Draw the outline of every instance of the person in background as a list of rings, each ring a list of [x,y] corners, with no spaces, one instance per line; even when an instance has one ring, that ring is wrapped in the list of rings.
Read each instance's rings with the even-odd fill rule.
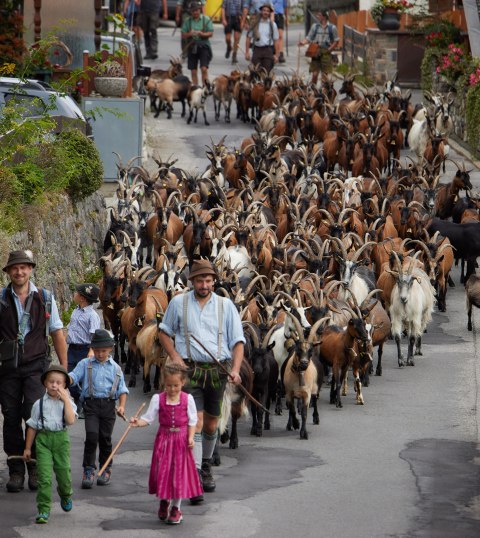
[[[160,4],[161,0],[141,0],[140,5],[140,19],[143,32],[146,52],[144,59],[153,60],[158,58],[158,44],[157,29],[159,22]]]
[[[89,347],[95,331],[101,327],[100,317],[94,309],[93,304],[98,301],[99,293],[99,287],[92,283],[76,285],[76,290],[73,299],[77,306],[73,311],[69,323],[67,327],[68,331],[67,339],[68,349],[68,372],[72,371],[81,360],[85,358],[94,356],[93,350]],[[84,418],[82,406],[80,400],[81,389],[75,385],[70,391],[78,410],[78,414],[79,418]]]
[[[9,368],[4,362],[0,370],[0,404],[4,418],[3,429],[3,438],[4,450],[7,456],[22,456],[25,446],[23,423],[30,418],[33,403],[44,395],[45,389],[40,378],[49,364],[49,335],[60,363],[66,370],[67,366],[67,348],[62,323],[55,300],[50,291],[35,286],[30,279],[36,265],[31,250],[18,250],[10,253],[3,271],[8,274],[11,283],[0,292],[0,342],[17,341],[18,349],[18,367]],[[15,493],[20,491],[24,488],[25,463],[21,458],[7,459],[9,478],[6,487],[8,492]],[[37,490],[37,473],[35,461],[35,444],[33,444],[31,461],[27,463],[29,490]]]
[[[273,0],[272,4],[274,9],[274,20],[277,25],[279,34],[279,52],[278,63],[285,63],[286,61],[284,51],[284,30],[288,25],[288,7],[287,0]]]
[[[224,0],[222,6],[221,15],[222,25],[224,26],[225,38],[227,48],[226,49],[225,57],[227,60],[232,52],[232,64],[237,63],[237,51],[242,31],[242,0]],[[234,35],[233,38],[233,50],[232,47],[232,31]]]
[[[276,23],[271,21],[271,16],[273,13],[273,6],[267,2],[260,6],[260,13],[261,17],[255,25],[251,28],[247,34],[246,42],[245,59],[250,62],[250,46],[253,42],[253,52],[251,59],[254,66],[259,65],[265,68],[267,72],[271,71],[278,60],[279,48],[279,35]]]
[[[190,9],[190,16],[184,22],[182,26],[182,39],[187,40],[186,49],[185,51],[188,59],[188,67],[191,71],[192,81],[192,85],[198,85],[198,64],[200,64],[202,84],[205,84],[208,79],[208,68],[213,55],[209,38],[213,36],[213,24],[211,18],[202,14],[202,5],[198,2],[192,2]]]
[[[140,10],[140,0],[125,0],[123,8],[123,15],[125,19],[127,25],[129,29],[133,31],[135,36],[137,43],[140,43],[141,36],[142,30],[140,24],[140,18],[139,14]]]
[[[113,359],[111,355],[115,342],[111,334],[106,329],[97,329],[93,337],[90,345],[94,353],[94,358],[86,358],[79,362],[75,368],[70,374],[70,381],[72,385],[80,383],[82,387],[81,398],[83,402],[85,417],[85,428],[86,436],[84,448],[83,463],[84,472],[81,485],[82,489],[92,489],[95,477],[97,444],[99,449],[99,468],[101,469],[109,457],[112,451],[112,434],[116,418],[116,414],[125,419],[125,407],[128,391],[121,368]],[[106,487],[110,482],[112,461],[97,479],[97,485]],[[118,407],[115,406],[118,399]]]
[[[26,462],[31,462],[33,443],[36,439],[36,452],[38,479],[38,488],[36,498],[38,512],[36,518],[36,523],[43,524],[47,523],[49,518],[52,500],[52,468],[57,482],[57,490],[60,496],[60,505],[63,511],[70,512],[73,506],[71,497],[73,493],[71,476],[70,453],[70,441],[67,428],[75,422],[76,416],[76,407],[68,392],[69,378],[66,369],[58,365],[51,365],[40,378],[47,392],[33,404],[31,416],[27,422],[28,427],[23,455]]]
[[[181,509],[181,499],[196,497],[203,493],[192,452],[195,444],[194,437],[196,425],[198,421],[197,412],[193,396],[182,391],[187,379],[187,368],[172,362],[164,366],[162,373],[164,391],[152,397],[148,410],[140,419],[132,418],[129,423],[134,427],[141,427],[150,425],[154,420],[158,420],[159,425],[153,449],[149,479],[149,493],[157,496],[160,500],[158,515],[159,519],[169,524],[179,524],[183,519]]]
[[[329,22],[327,10],[320,10],[316,15],[318,22],[313,24],[306,38],[298,43],[298,46],[303,46],[312,43],[316,43],[320,45],[320,55],[316,58],[312,58],[309,71],[312,73],[312,83],[317,84],[319,72],[330,73],[333,71],[333,66],[331,54],[334,49],[338,47],[339,39],[338,32],[336,26]]]
[[[201,4],[201,13],[204,14],[205,0],[177,0],[175,17],[175,21],[177,28],[181,28],[183,24],[190,15],[190,10],[192,2]],[[181,44],[182,58],[187,58],[188,53],[187,46],[188,40],[182,37],[181,40]]]
[[[261,8],[265,3],[265,0],[246,0],[243,4],[242,24],[242,28],[246,28],[248,32],[259,20]],[[274,19],[273,10],[271,16],[272,22]]]

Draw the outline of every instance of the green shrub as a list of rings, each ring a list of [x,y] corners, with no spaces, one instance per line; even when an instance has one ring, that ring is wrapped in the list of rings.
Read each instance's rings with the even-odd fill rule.
[[[67,130],[60,133],[52,147],[51,164],[48,175],[52,178],[63,178],[66,190],[72,200],[77,201],[91,195],[101,187],[103,179],[103,166],[98,151],[93,142],[77,129]]]
[[[467,139],[475,154],[478,155],[480,146],[480,84],[476,84],[468,89],[466,96],[466,121]]]
[[[12,167],[12,171],[16,176],[21,187],[20,192],[20,197],[23,204],[30,204],[34,202],[40,194],[44,193],[45,187],[45,173],[37,164],[27,161],[15,165]]]

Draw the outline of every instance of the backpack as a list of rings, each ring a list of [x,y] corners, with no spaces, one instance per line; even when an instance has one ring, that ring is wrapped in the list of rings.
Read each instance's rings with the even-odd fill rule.
[[[329,22],[327,24],[327,28],[330,44],[330,45],[334,42],[333,29],[333,24]],[[315,39],[318,33],[319,28],[321,27],[320,23],[316,23],[315,33],[313,37],[312,42],[316,40]]]

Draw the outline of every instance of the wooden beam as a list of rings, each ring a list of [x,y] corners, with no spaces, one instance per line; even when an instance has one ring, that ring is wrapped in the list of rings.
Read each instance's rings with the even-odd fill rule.
[[[40,41],[41,37],[41,13],[42,1],[40,0],[34,0],[34,41],[36,42]]]
[[[100,49],[101,45],[101,30],[102,18],[101,16],[102,0],[94,0],[95,18],[94,26],[95,26],[94,34],[94,38],[95,50],[97,53]]]

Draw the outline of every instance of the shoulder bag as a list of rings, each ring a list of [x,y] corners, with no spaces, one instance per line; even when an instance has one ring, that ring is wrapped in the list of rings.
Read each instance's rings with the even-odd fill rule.
[[[320,54],[320,52],[321,48],[319,44],[314,42],[311,42],[308,46],[306,52],[305,51],[305,56],[309,58],[317,58]]]

